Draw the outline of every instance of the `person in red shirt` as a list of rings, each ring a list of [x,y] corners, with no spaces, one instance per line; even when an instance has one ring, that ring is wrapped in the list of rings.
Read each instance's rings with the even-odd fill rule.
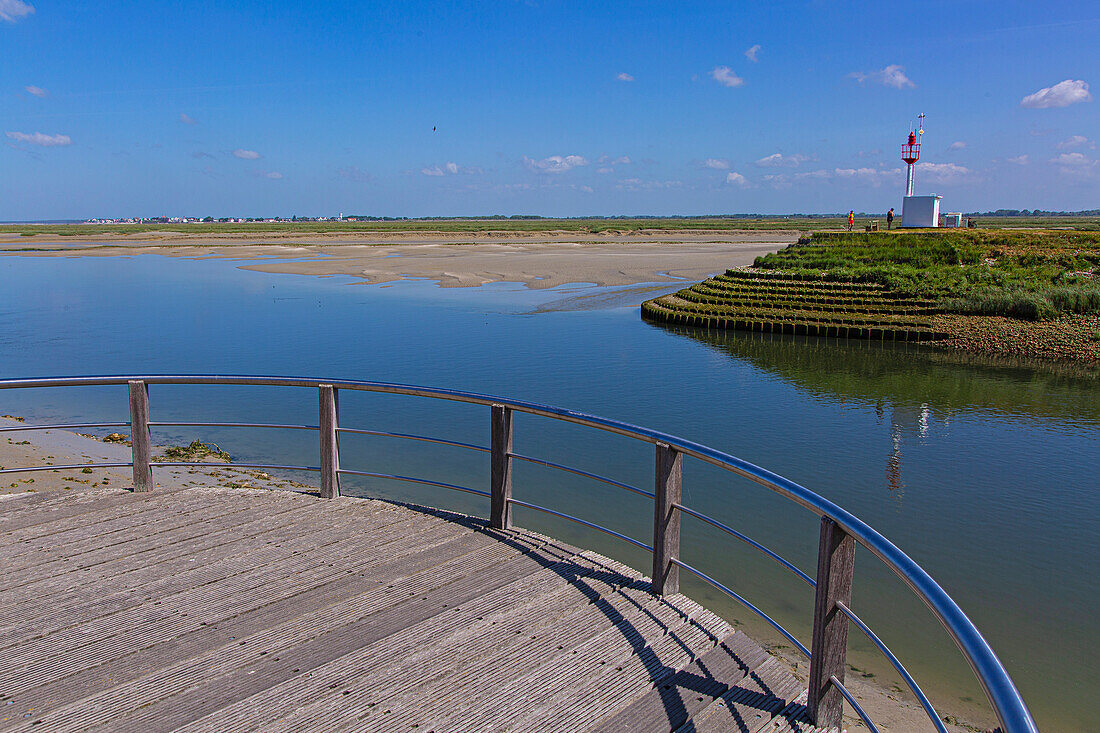
[[[851,232],[853,228],[854,220],[854,211],[850,210],[848,217],[848,231]]]

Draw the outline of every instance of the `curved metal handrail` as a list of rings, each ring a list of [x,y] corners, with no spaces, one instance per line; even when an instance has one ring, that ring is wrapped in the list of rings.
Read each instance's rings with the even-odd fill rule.
[[[842,507],[786,478],[729,454],[662,432],[577,411],[527,401],[507,399],[473,392],[374,381],[239,375],[145,375],[137,376],[99,376],[0,380],[0,389],[81,386],[120,385],[132,382],[169,385],[214,385],[279,386],[313,388],[322,387],[425,397],[489,406],[500,406],[524,413],[556,419],[667,447],[748,479],[833,522],[883,562],[918,596],[945,628],[973,670],[1006,733],[1027,733],[1038,730],[1023,700],[992,648],[954,600],[912,559],[881,534]],[[740,599],[733,591],[672,557],[671,562],[686,569]],[[557,514],[555,511],[513,500],[517,504]],[[892,653],[886,654],[896,666],[900,663]],[[618,535],[641,546],[649,547],[631,538]],[[586,524],[582,519],[559,515]],[[602,531],[611,531],[596,525],[589,525]]]

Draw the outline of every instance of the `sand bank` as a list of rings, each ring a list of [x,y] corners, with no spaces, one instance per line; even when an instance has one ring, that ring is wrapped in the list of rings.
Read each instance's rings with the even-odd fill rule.
[[[106,239],[86,237],[59,238],[23,237],[0,240],[0,253],[28,256],[127,256],[147,254],[189,258],[224,258],[246,261],[241,268],[273,273],[353,276],[374,284],[409,279],[428,279],[446,287],[469,287],[494,282],[517,282],[532,288],[549,288],[569,283],[591,283],[602,286],[699,280],[730,267],[751,264],[756,257],[782,248],[798,239],[799,232],[686,232],[646,231],[629,234],[526,233],[522,232],[453,233],[400,232],[365,235],[251,235],[195,236],[172,233]]]

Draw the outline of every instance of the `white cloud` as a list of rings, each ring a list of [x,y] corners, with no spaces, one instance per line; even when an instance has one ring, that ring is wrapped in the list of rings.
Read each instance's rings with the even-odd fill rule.
[[[533,159],[523,156],[523,164],[529,169],[537,173],[563,173],[573,169],[573,168],[588,165],[588,160],[582,156],[578,155],[555,155],[539,160]]]
[[[48,96],[49,92],[45,89],[33,85],[29,85],[24,87],[26,92],[32,95],[40,98],[44,98]]]
[[[678,180],[673,180],[659,181],[655,180],[647,181],[637,178],[620,179],[616,184],[616,188],[634,191],[647,191],[683,187],[683,182]]]
[[[1029,160],[1029,156],[1027,154],[1023,154],[1023,155],[1012,157],[1007,158],[1006,161],[1012,164],[1019,165],[1024,165],[1028,164]]]
[[[0,20],[14,23],[18,19],[34,13],[35,11],[34,7],[19,0],[0,0]]]
[[[744,54],[748,60],[754,63],[758,61],[758,54],[762,49],[761,45],[757,44],[751,47],[744,52]]]
[[[951,143],[948,148],[949,151],[953,151],[965,149],[967,147],[967,143],[963,141],[958,141]]]
[[[865,167],[854,169],[847,169],[835,168],[832,175],[835,179],[860,184],[866,184],[876,187],[880,186],[885,182],[892,182],[896,179],[900,179],[901,169],[878,169]]]
[[[917,176],[920,180],[935,183],[949,185],[964,183],[972,178],[972,172],[969,168],[951,163],[936,163],[926,162],[915,165]]]
[[[1020,103],[1021,107],[1037,109],[1063,107],[1076,103],[1091,101],[1092,97],[1089,91],[1089,84],[1081,80],[1071,80],[1067,79],[1051,87],[1041,89],[1034,93],[1023,98]]]
[[[610,167],[602,167],[595,170],[599,174],[608,174],[614,172],[614,168]]]
[[[781,189],[790,188],[792,185],[788,176],[783,174],[768,174],[763,176],[764,182],[777,190]]]
[[[191,154],[194,159],[199,159],[208,158],[213,159],[215,156],[203,151],[196,151]]]
[[[1096,149],[1096,143],[1081,135],[1074,135],[1057,144],[1057,149],[1062,150],[1070,150],[1075,148],[1086,147],[1090,149]]]
[[[754,163],[759,167],[796,167],[802,163],[812,159],[808,156],[800,154],[795,154],[788,156],[784,156],[780,153],[776,153],[760,159]]]
[[[193,125],[197,124],[197,121],[185,113],[181,112],[179,116],[179,121],[184,124]]]
[[[742,188],[747,188],[751,186],[748,180],[741,174],[737,172],[731,171],[726,174],[725,181],[726,184],[733,185]]]
[[[636,79],[633,76],[626,72],[622,72],[617,75],[615,79],[622,82],[632,82]]]
[[[69,136],[60,134],[52,135],[47,135],[40,132],[31,133],[15,132],[10,131],[5,134],[10,138],[16,141],[46,147],[63,146],[67,146],[71,144],[71,140]]]
[[[905,75],[903,66],[894,64],[877,71],[867,73],[863,72],[852,72],[848,76],[858,81],[861,85],[869,82],[899,89],[916,87],[914,83]]]
[[[233,156],[243,160],[256,160],[262,157],[258,152],[244,149],[237,149],[232,152]]]
[[[438,177],[448,175],[456,175],[460,173],[467,174],[477,174],[482,173],[482,169],[475,167],[463,167],[453,162],[447,162],[441,166],[435,165],[421,169],[421,173],[427,176]]]
[[[1063,153],[1050,161],[1057,165],[1061,174],[1071,179],[1082,181],[1093,181],[1100,175],[1100,160],[1094,160],[1081,153]]]
[[[724,86],[732,88],[738,87],[744,85],[744,80],[736,75],[729,66],[716,66],[710,73],[711,77]]]
[[[261,177],[274,180],[279,180],[284,178],[283,174],[279,172],[273,171],[264,171],[257,174]]]
[[[722,159],[708,158],[701,163],[702,167],[717,170],[728,170],[731,166],[730,160]]]
[[[831,175],[828,170],[821,169],[817,169],[819,170],[798,173],[793,177],[797,180],[827,180]]]
[[[1091,165],[1093,161],[1081,153],[1063,153],[1050,161],[1062,166],[1066,166],[1075,167]]]

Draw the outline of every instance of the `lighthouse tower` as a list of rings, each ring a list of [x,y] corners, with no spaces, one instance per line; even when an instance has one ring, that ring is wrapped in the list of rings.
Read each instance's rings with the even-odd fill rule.
[[[924,113],[918,116],[919,123],[917,131],[910,131],[906,143],[901,146],[901,158],[907,165],[906,189],[902,210],[902,227],[937,227],[939,222],[939,207],[942,197],[937,195],[919,196],[914,195],[914,167],[920,156],[921,139],[923,135],[923,125]]]
[[[914,166],[920,156],[920,151],[921,143],[918,138],[919,134],[922,138],[923,132],[923,120],[924,116],[922,113],[919,117],[921,124],[918,132],[910,131],[907,143],[901,146],[901,157],[903,161],[907,163],[906,191],[905,197],[909,197],[914,195]]]

